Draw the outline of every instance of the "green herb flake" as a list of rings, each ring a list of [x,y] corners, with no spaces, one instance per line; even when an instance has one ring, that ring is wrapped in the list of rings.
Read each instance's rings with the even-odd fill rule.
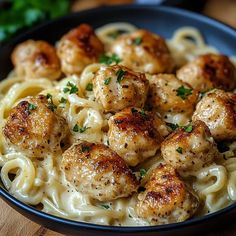
[[[104,80],[104,84],[107,85],[109,84],[112,78],[110,77],[108,77],[108,78]]]
[[[101,207],[106,209],[110,209],[110,206],[105,204],[101,204]]]
[[[140,172],[140,177],[143,178],[144,178],[145,174],[146,176],[147,171],[143,168],[141,168],[139,172]]]
[[[129,216],[128,214],[129,218],[133,218],[132,215],[129,214]]]
[[[185,132],[191,133],[193,129],[192,125],[190,125],[182,127],[184,128]]]
[[[144,118],[148,117],[147,116],[147,114],[146,114],[144,109],[143,109],[138,113]]]
[[[137,109],[133,108],[131,108],[131,112],[133,113],[137,113],[139,111]]]
[[[117,54],[113,53],[111,56],[105,55],[100,56],[99,60],[99,64],[100,63],[108,65],[111,65],[112,63],[119,64],[117,63],[121,62],[121,60],[118,56]]]
[[[183,151],[182,147],[179,147],[175,150],[179,153],[182,154],[183,152]]]
[[[31,111],[36,109],[38,107],[36,105],[29,103],[28,104],[28,110]]]
[[[93,84],[92,83],[88,83],[86,87],[86,90],[89,91],[93,91]]]
[[[124,34],[128,32],[125,30],[115,30],[113,31],[108,33],[107,36],[113,39],[115,39],[122,34]]]
[[[48,100],[48,108],[52,111],[54,112],[55,110],[56,108],[57,110],[57,106],[53,103],[53,99],[51,94],[48,93],[46,96],[46,97]]]
[[[173,131],[180,127],[178,124],[170,123],[166,122],[166,125],[172,129]]]
[[[177,92],[177,96],[181,97],[184,101],[188,96],[192,94],[192,89],[190,88],[185,88],[183,85],[179,87],[176,91]]]
[[[67,99],[66,99],[63,97],[62,96],[59,102],[63,104],[67,103]]]
[[[68,82],[66,86],[68,86],[64,88],[63,91],[64,93],[68,93],[69,91],[69,94],[75,94],[79,91],[78,90],[77,86],[69,81]]]
[[[119,83],[123,80],[126,73],[127,72],[121,69],[119,69],[116,73],[117,78],[117,82]]]
[[[142,43],[142,38],[140,37],[138,37],[134,39],[134,44],[139,45]]]
[[[87,126],[81,127],[77,124],[73,127],[73,131],[76,132],[83,133],[88,129],[91,127],[85,127]]]

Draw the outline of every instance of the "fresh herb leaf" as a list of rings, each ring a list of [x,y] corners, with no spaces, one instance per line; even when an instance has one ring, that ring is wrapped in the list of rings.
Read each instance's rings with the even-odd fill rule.
[[[91,127],[85,127],[87,126],[81,127],[77,124],[73,127],[73,131],[76,132],[83,133],[88,129]]]
[[[101,204],[101,208],[102,207],[106,209],[110,209],[110,206],[105,204]]]
[[[81,147],[81,151],[84,152],[89,152],[91,149],[91,147],[86,145],[82,145]]]
[[[166,122],[166,125],[172,129],[173,130],[175,130],[180,127],[178,124],[170,123]]]
[[[129,213],[129,216],[128,214],[129,218],[133,218]]]
[[[104,80],[104,84],[107,85],[109,84],[112,78],[110,77],[108,77],[108,78]]]
[[[119,83],[123,80],[126,73],[127,72],[121,69],[120,69],[116,72],[117,78],[117,82]]]
[[[145,174],[146,176],[147,171],[143,168],[141,168],[139,172],[140,172],[140,177],[143,178],[144,178]]]
[[[182,147],[179,147],[175,150],[179,153],[182,154],[183,152],[183,151]]]
[[[78,90],[77,86],[69,81],[68,82],[66,86],[68,86],[64,88],[63,91],[64,93],[68,93],[69,91],[69,94],[74,94],[78,92]]]
[[[147,116],[147,114],[146,114],[144,109],[143,109],[138,113],[144,118],[148,117]]]
[[[67,99],[66,99],[63,97],[62,96],[59,102],[62,103],[67,103]]]
[[[134,113],[138,112],[138,110],[134,108],[131,108],[131,112]]]
[[[48,93],[46,96],[48,100],[48,108],[52,111],[53,111],[54,113],[55,109],[57,109],[57,107],[53,102],[52,95]]]
[[[139,45],[142,43],[142,38],[140,37],[138,37],[134,39],[134,44]]]
[[[112,56],[104,55],[100,56],[99,61],[100,63],[104,64],[109,65],[113,63],[118,64],[120,61],[121,63],[121,60],[118,56],[118,55],[114,53],[115,54],[110,55]]]
[[[111,32],[110,32],[106,35],[109,37],[113,39],[115,39],[122,34],[124,34],[128,32],[125,30],[116,30]]]
[[[37,107],[37,106],[31,103],[28,103],[28,111],[31,111],[36,109]]]
[[[187,125],[189,126],[183,126],[183,127],[185,131],[186,132],[191,133],[191,132],[193,129],[192,125]]]
[[[88,83],[86,87],[86,90],[89,91],[93,91],[93,84],[92,83]]]
[[[190,88],[185,88],[183,85],[179,87],[176,91],[177,92],[177,96],[181,97],[184,101],[188,96],[192,94],[192,89]]]

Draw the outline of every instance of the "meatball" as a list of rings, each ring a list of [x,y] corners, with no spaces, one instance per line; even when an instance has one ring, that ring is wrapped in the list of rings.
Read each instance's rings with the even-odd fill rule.
[[[109,131],[108,134],[110,147],[120,155],[126,162],[129,166],[134,166],[148,158],[155,155],[156,151],[160,148],[160,143],[164,140],[160,133],[167,135],[168,133],[165,126],[157,116],[156,114],[150,112],[146,112],[140,109],[134,108],[127,108],[117,113],[109,119],[108,123],[109,127]]]
[[[170,54],[170,52],[166,44],[164,39],[159,36],[147,31],[143,30],[138,30],[128,35],[121,36],[112,44],[111,48],[111,52],[116,54],[122,59],[121,64],[133,70],[152,74],[159,73],[168,72],[172,72],[174,67],[174,63],[173,59]]]
[[[180,113],[184,115],[189,118],[191,118],[197,102],[198,98],[198,92],[190,87],[189,85],[177,79],[174,75],[170,74],[160,74],[158,75],[153,75],[150,81],[150,87],[148,97],[148,101],[149,105],[160,113],[164,118],[170,114],[174,115]]]
[[[192,119],[195,120],[200,120],[204,121],[209,128],[213,137],[217,140],[232,139],[236,139],[236,94],[231,92],[226,92],[222,90],[216,89],[207,93],[200,101],[197,105],[194,113]]]
[[[124,108],[132,106],[138,107],[142,108],[144,106],[146,99],[149,85],[148,81],[143,73],[134,72],[123,66],[115,65],[113,66],[107,66],[109,67],[103,66],[97,71],[93,80],[93,89],[96,100],[100,102],[103,106],[106,112],[116,112]]]
[[[66,122],[64,118],[58,115],[49,108],[51,108],[46,97],[42,95],[35,97],[29,97],[22,101],[15,107],[11,111],[9,117],[7,118],[5,126],[3,128],[3,132],[8,141],[18,150],[22,151],[30,156],[38,157],[42,157],[46,154],[55,152],[60,150],[60,143],[63,138],[67,135],[69,129]]]
[[[165,161],[176,169],[178,170],[187,171],[197,170],[201,168],[205,165],[212,162],[214,158],[219,156],[219,153],[217,149],[216,144],[208,128],[204,122],[200,121],[196,121],[191,125],[179,128],[171,134],[165,139],[161,145],[161,153]]]
[[[63,36],[58,43],[57,48],[57,53],[61,61],[62,71],[67,75],[76,74],[80,74],[85,67],[90,64],[98,61],[99,56],[104,52],[104,46],[95,34],[93,29],[89,25],[85,24],[80,24],[77,28],[73,29]]]
[[[136,207],[136,211],[139,216],[147,220],[151,225],[158,224],[163,224],[174,223],[184,221],[191,217],[196,211],[199,205],[198,199],[195,197],[180,178],[174,168],[168,165],[161,164],[153,170],[149,179],[145,186],[145,191],[140,193],[138,196],[138,202]]]
[[[236,69],[227,56],[222,55],[210,54],[206,54],[200,56],[194,60],[188,63],[181,68],[177,72],[177,77],[181,80],[185,82],[190,84],[193,88],[203,92],[213,88],[220,88],[228,91],[234,89],[236,85]]]
[[[59,78],[61,74],[60,63],[59,59],[57,56],[55,48],[51,45],[45,41],[41,41],[27,40],[16,47],[13,52],[11,56],[12,62],[15,67],[15,71],[18,76],[22,76],[26,79],[30,79],[45,78],[52,80]]]
[[[90,143],[83,141],[75,144],[63,153],[63,158],[61,163],[61,167],[65,174],[67,180],[79,191],[88,195],[92,198],[102,201],[108,201],[123,197],[127,197],[136,191],[139,184],[136,178],[131,171],[122,158],[103,144]]]

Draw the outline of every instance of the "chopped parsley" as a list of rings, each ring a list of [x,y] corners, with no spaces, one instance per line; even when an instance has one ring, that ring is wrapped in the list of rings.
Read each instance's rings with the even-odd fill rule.
[[[68,93],[69,91],[69,94],[74,94],[78,92],[78,90],[77,86],[69,81],[68,82],[66,86],[68,86],[64,88],[63,91],[64,93]]]
[[[139,112],[142,117],[146,118],[147,114],[145,112],[143,108],[141,111],[142,112]]]
[[[58,101],[61,103],[65,103],[63,104],[67,103],[67,99],[63,98],[65,97],[60,97],[62,98]]]
[[[165,124],[173,130],[177,130],[175,129],[179,128],[179,126],[176,122],[176,124],[172,123],[165,122],[167,123]]]
[[[27,107],[28,111],[30,111],[34,110],[38,107],[37,106],[31,103],[28,103],[28,109]]]
[[[106,209],[110,209],[110,206],[105,204],[101,204],[101,208],[102,207]]]
[[[177,96],[181,97],[184,101],[188,96],[192,94],[192,89],[190,88],[185,88],[183,85],[179,87],[176,91],[177,92]]]
[[[186,132],[191,133],[191,132],[193,129],[192,125],[187,125],[189,126],[183,126],[183,127],[185,131]]]
[[[122,34],[129,33],[125,30],[115,30],[113,31],[108,33],[107,36],[113,39],[115,39]]]
[[[134,44],[139,45],[142,43],[142,38],[140,37],[138,37],[134,39]]]
[[[124,78],[126,71],[125,71],[121,69],[119,69],[116,73],[117,78],[117,82],[120,83]]]
[[[57,106],[53,103],[53,99],[51,94],[48,93],[46,96],[48,100],[48,107],[50,110],[54,112],[55,110],[56,108],[57,110]]]
[[[81,151],[84,152],[89,152],[91,149],[91,147],[86,145],[82,145],[81,147]]]
[[[100,55],[99,62],[103,64],[109,65],[113,63],[118,64],[120,61],[121,63],[121,60],[118,56],[118,55],[114,53],[110,56],[106,55],[105,54],[101,56]]]
[[[109,84],[112,78],[110,77],[108,77],[108,78],[104,80],[104,84],[107,85]]]
[[[93,91],[93,84],[92,83],[88,83],[86,87],[86,90],[89,91]]]
[[[179,153],[182,154],[183,152],[183,151],[182,147],[179,147],[175,150]]]
[[[134,108],[131,108],[131,112],[134,113],[138,112],[138,110]]]
[[[146,176],[147,171],[143,168],[141,168],[139,172],[140,172],[140,177],[143,178],[144,178],[145,174]]]
[[[88,129],[91,127],[85,127],[87,126],[81,127],[77,124],[73,127],[73,131],[76,132],[83,133]]]

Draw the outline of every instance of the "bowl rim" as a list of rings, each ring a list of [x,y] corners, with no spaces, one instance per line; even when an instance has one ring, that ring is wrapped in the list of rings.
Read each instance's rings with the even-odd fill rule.
[[[89,229],[106,231],[107,232],[129,232],[127,233],[144,232],[148,231],[150,232],[159,231],[163,231],[179,229],[188,226],[192,226],[208,220],[214,219],[218,216],[228,213],[236,209],[236,202],[220,210],[213,213],[188,220],[182,222],[162,225],[150,226],[116,226],[102,225],[72,220],[60,217],[50,214],[46,213],[35,208],[22,202],[16,198],[12,195],[0,185],[0,196],[6,201],[14,205],[22,210],[32,214],[37,217],[48,220],[65,225],[73,227]],[[141,5],[129,4],[127,5],[109,6],[105,6],[92,9],[84,10],[80,12],[72,13],[62,17],[44,22],[20,34],[19,35],[0,47],[0,51],[11,44],[19,41],[25,35],[31,34],[39,29],[63,20],[72,18],[79,15],[103,12],[109,11],[114,9],[118,10],[127,9],[141,9],[159,11],[169,14],[175,14],[188,17],[201,22],[209,24],[229,34],[236,39],[236,30],[232,27],[223,23],[222,22],[200,14],[183,9],[178,8],[171,6],[160,6],[153,4],[143,4]]]

